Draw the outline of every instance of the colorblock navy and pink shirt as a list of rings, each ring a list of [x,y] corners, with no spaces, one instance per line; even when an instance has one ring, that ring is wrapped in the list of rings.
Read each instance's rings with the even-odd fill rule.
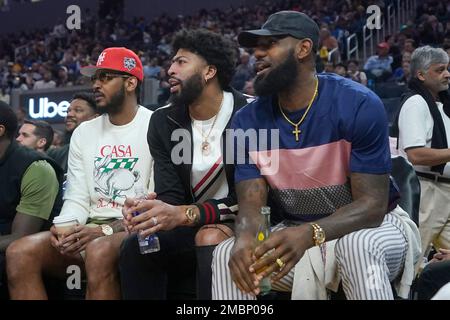
[[[372,91],[353,81],[331,74],[319,74],[318,94],[309,112],[299,128],[301,132],[297,142],[293,133],[294,127],[281,114],[276,96],[260,97],[236,113],[232,125],[232,129],[257,130],[257,143],[252,143],[248,140],[235,139],[235,148],[243,148],[245,153],[245,163],[240,159],[236,159],[235,182],[264,177],[270,188],[270,200],[284,219],[299,221],[313,221],[331,215],[339,208],[352,202],[352,197],[349,177],[352,172],[372,174],[389,174],[391,170],[391,162],[388,135],[388,121],[382,102]],[[297,112],[285,114],[295,123],[302,117],[305,108]],[[276,138],[270,134],[260,134],[262,128],[269,131],[278,129],[278,145],[272,141]],[[390,205],[394,202],[397,191],[391,182],[390,189]],[[240,152],[235,149],[236,158]]]

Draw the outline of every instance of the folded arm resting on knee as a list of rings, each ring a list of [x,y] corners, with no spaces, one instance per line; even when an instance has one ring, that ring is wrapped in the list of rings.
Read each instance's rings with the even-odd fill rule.
[[[195,225],[188,220],[185,212],[188,207],[197,208],[193,205],[187,206],[175,206],[156,199],[156,193],[151,193],[148,199],[142,200],[128,198],[125,202],[122,212],[124,217],[124,224],[126,229],[130,232],[140,232],[144,237],[162,230],[171,230],[179,226],[186,225]],[[136,214],[137,211],[140,214]]]
[[[378,227],[383,220],[384,216],[387,212],[389,181],[388,175],[379,175],[351,173],[351,185],[353,202],[336,210],[333,214],[325,218],[315,221],[323,229],[326,236],[326,241],[333,240],[360,229]],[[255,249],[255,258],[258,262],[253,265],[251,270],[256,270],[260,269],[264,266],[269,266],[266,270],[259,275],[258,280],[274,272],[278,272],[272,280],[277,281],[284,277],[295,265],[303,255],[306,250],[314,246],[313,235],[313,227],[309,224],[303,224],[296,227],[289,227],[272,233],[271,237]],[[271,249],[276,249],[268,254],[267,254]]]
[[[127,232],[140,232],[144,237],[162,230],[168,231],[180,226],[185,226],[196,227],[203,224],[209,224],[202,228],[200,232],[198,245],[215,245],[228,238],[232,235],[231,229],[224,225],[220,225],[214,224],[220,215],[220,211],[216,215],[216,220],[210,219],[203,221],[199,204],[177,205],[173,205],[157,199],[156,193],[152,192],[143,200],[127,198],[122,211],[124,218],[123,223]]]
[[[256,288],[262,278],[273,273],[278,272],[271,281],[277,281],[286,275],[302,257],[305,251],[315,245],[313,238],[313,227],[309,224],[304,224],[299,226],[286,228],[272,233],[270,237],[254,250],[253,243],[258,225],[260,207],[265,205],[267,193],[263,179],[243,181],[237,185],[237,191],[240,209],[237,228],[236,243],[229,263],[232,276],[238,287],[245,292],[258,292]],[[325,232],[327,241],[339,238],[357,230],[376,227],[380,225],[387,211],[389,183],[388,175],[384,174],[379,175],[351,173],[351,185],[353,202],[340,208],[329,217],[316,221]],[[265,270],[257,274],[256,270]]]
[[[327,241],[340,238],[345,235],[366,228],[374,228],[380,226],[388,210],[389,190],[389,174],[373,174],[351,173],[350,179],[353,202],[338,209],[331,215],[316,222],[325,230]]]

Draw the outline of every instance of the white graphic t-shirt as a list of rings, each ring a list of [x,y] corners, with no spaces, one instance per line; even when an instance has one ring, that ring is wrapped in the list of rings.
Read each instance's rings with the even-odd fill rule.
[[[103,115],[93,120],[82,123],[74,132],[71,139],[68,161],[67,183],[61,215],[69,214],[77,216],[80,223],[85,224],[88,218],[98,220],[114,218],[122,219],[122,207],[126,197],[134,197],[136,186],[142,186],[145,190],[153,191],[153,177],[152,172],[153,162],[147,141],[148,126],[152,112],[140,106],[135,117],[129,124],[121,126],[113,125],[109,120],[108,115]]]

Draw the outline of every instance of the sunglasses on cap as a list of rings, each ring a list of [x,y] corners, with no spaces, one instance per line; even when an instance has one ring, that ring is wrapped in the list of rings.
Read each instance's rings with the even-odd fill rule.
[[[120,77],[121,78],[128,78],[132,76],[128,75],[104,71],[101,71],[99,72],[98,72],[90,78],[92,84],[94,84],[98,79],[101,83],[105,83],[111,81],[112,79]]]

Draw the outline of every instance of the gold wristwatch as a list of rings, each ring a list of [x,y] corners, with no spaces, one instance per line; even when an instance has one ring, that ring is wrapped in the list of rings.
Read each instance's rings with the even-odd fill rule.
[[[185,209],[185,214],[188,220],[189,225],[190,223],[197,224],[199,220],[199,214],[195,211],[196,207],[189,207]]]
[[[324,230],[316,223],[310,223],[313,229],[313,238],[315,245],[315,246],[319,246],[323,244],[324,243],[326,238]]]

